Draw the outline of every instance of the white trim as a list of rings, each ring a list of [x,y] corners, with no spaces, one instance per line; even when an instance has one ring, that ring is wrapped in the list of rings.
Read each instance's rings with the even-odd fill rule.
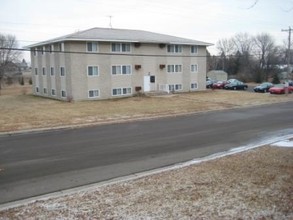
[[[198,89],[198,83],[196,82],[191,82],[190,85],[190,90],[192,90],[193,91]],[[192,88],[193,83],[195,85],[197,86],[194,88]]]
[[[65,77],[66,75],[65,67],[64,66],[60,66],[60,70],[59,68],[60,72],[60,77]],[[64,71],[63,72],[63,76],[62,73],[62,67]]]
[[[166,69],[167,73],[173,74],[174,73],[182,73],[183,65],[181,64],[167,64],[167,68]],[[172,72],[170,72],[168,71],[169,67],[169,66],[173,66],[174,71]],[[176,71],[176,66],[182,66],[180,67],[181,71]]]
[[[112,42],[110,45],[110,52],[113,53],[124,53],[128,54],[126,53],[131,53],[132,50],[131,43],[125,42]],[[122,51],[123,44],[128,45],[129,45],[129,51]],[[115,44],[119,45],[119,51],[115,51],[111,50],[113,49],[113,45]]]
[[[51,94],[52,96],[56,96],[56,89],[55,88],[51,88]],[[55,92],[55,94],[53,94],[53,89]]]
[[[43,76],[47,75],[46,72],[46,67],[42,67],[42,74]]]
[[[191,64],[190,67],[190,72],[193,73],[197,73],[198,71],[198,64]],[[192,70],[192,66],[196,66],[196,71],[194,71]]]
[[[66,98],[67,97],[66,90],[61,90],[61,98]],[[64,91],[65,95],[64,97],[62,93],[63,93]]]
[[[190,54],[198,54],[198,45],[191,45],[190,48]],[[192,52],[192,48],[195,47],[196,47],[196,52]]]
[[[87,68],[87,76],[90,77],[96,77],[100,75],[99,72],[99,66],[97,65],[88,65]],[[94,75],[89,75],[89,67],[97,67],[97,75],[96,75],[92,74]]]
[[[112,96],[128,96],[132,95],[132,88],[130,87],[121,87],[119,88],[112,88],[111,90]],[[113,92],[114,89],[116,90],[120,90],[121,93],[119,94],[114,95]],[[124,95],[123,90],[126,89],[126,93]],[[130,88],[130,93],[128,93],[128,91]]]
[[[100,96],[100,90],[98,89],[92,89],[90,90],[88,90],[88,98],[93,99],[95,98],[99,98]],[[94,96],[92,96],[91,98],[90,93],[92,91]],[[96,97],[94,93],[95,93],[96,90],[98,93],[98,94]]]
[[[123,75],[132,75],[132,65],[130,64],[125,64],[121,65],[111,65],[111,74],[112,76]],[[130,73],[123,74],[123,67],[127,67],[128,65],[130,68]],[[113,67],[120,67],[120,73],[113,74]]]
[[[168,44],[166,48],[168,54],[182,54],[183,50],[183,49],[182,45],[176,44]],[[177,49],[179,50],[180,47],[180,51],[178,52],[176,52],[176,47],[179,47]],[[168,51],[169,47],[172,47],[170,49],[173,51]]]
[[[91,53],[97,53],[99,50],[99,43],[95,41],[86,41],[86,52]],[[89,51],[88,49],[88,45],[89,43],[97,45],[96,46],[96,50],[95,51],[93,50]],[[93,46],[92,47],[93,49]]]
[[[55,76],[55,69],[52,65],[50,68],[50,75],[51,77]],[[52,72],[52,70],[53,70],[53,71]]]

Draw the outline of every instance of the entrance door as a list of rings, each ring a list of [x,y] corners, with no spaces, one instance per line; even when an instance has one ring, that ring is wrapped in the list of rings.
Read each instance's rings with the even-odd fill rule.
[[[151,90],[150,81],[150,77],[152,76],[147,75],[149,76],[144,76],[144,92],[149,92]]]

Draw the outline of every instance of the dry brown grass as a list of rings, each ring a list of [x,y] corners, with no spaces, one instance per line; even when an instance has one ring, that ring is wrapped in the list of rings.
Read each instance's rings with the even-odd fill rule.
[[[83,101],[70,103],[66,102],[38,97],[28,94],[29,87],[12,87],[3,90],[0,99],[0,107],[1,111],[0,118],[0,132],[28,129],[41,128],[47,128],[69,125],[80,125],[134,119],[146,117],[154,117],[195,112],[223,109],[280,102],[292,101],[293,95],[283,95],[279,96],[266,94],[259,94],[237,91],[222,91],[217,90],[213,91],[210,90],[201,92],[188,93],[157,97],[134,97],[121,99],[97,101]],[[21,91],[27,90],[25,94]]]
[[[135,180],[95,188],[89,191],[85,191],[61,197],[32,203],[0,212],[3,219],[119,219],[293,219],[292,185],[293,179],[293,148],[276,148],[267,146],[239,154],[229,156],[222,158],[183,168],[152,175]]]

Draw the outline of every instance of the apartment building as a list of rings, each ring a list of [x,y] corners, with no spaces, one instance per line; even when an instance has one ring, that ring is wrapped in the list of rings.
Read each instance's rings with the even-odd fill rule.
[[[107,99],[131,96],[139,92],[145,93],[154,91],[177,92],[183,92],[204,90],[206,86],[206,47],[213,44],[204,42],[151,32],[138,30],[115,29],[107,28],[93,28],[88,30],[78,32],[28,46],[31,51],[31,56],[33,87],[33,94],[63,100],[88,100]]]

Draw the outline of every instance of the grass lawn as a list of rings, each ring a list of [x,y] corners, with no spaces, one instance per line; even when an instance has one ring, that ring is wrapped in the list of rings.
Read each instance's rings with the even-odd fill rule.
[[[210,90],[198,92],[151,97],[134,97],[119,99],[93,101],[65,102],[34,96],[31,94],[31,90],[29,86],[24,87],[16,86],[5,88],[1,91],[0,102],[0,132],[6,132],[25,129],[48,128],[61,126],[90,124],[142,118],[147,117],[154,117],[189,113],[223,109],[265,104],[281,102],[292,101],[293,96],[262,94],[239,91]]]

